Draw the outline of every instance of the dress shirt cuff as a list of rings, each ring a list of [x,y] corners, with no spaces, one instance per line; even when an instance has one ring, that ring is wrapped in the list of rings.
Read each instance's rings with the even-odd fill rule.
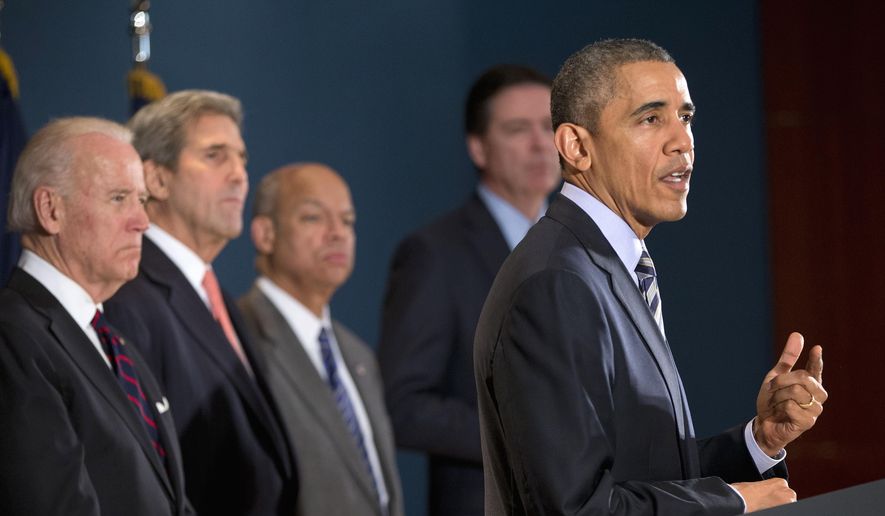
[[[742,507],[741,514],[746,514],[747,510],[747,505],[745,500],[738,490],[730,484],[725,484],[734,491],[737,496],[739,496],[742,502]]]
[[[753,426],[755,418],[746,425],[744,433],[745,441],[749,452],[760,474],[772,468],[785,459],[786,455],[786,451],[782,449],[778,452],[777,456],[773,458],[767,455],[758,445],[753,434]]]

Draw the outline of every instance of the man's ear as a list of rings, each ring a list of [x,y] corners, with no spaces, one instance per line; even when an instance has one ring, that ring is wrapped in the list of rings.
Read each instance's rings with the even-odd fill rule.
[[[55,235],[60,232],[64,224],[64,220],[65,212],[63,198],[53,188],[46,186],[42,186],[35,189],[32,199],[38,224],[43,231],[50,235]]]
[[[590,144],[593,138],[586,129],[578,125],[570,123],[563,123],[558,126],[554,134],[554,143],[559,153],[565,162],[573,168],[582,172],[586,172],[591,167],[592,161],[590,149]]]
[[[269,216],[255,216],[251,223],[251,238],[256,249],[260,255],[265,255],[270,254],[273,250],[275,238],[275,231],[273,222]]]
[[[150,159],[143,162],[145,184],[149,194],[152,199],[156,199],[161,201],[166,200],[169,196],[172,171]]]
[[[487,158],[484,145],[481,136],[471,134],[466,137],[466,143],[469,156],[476,167],[481,170],[485,170],[487,163]]]

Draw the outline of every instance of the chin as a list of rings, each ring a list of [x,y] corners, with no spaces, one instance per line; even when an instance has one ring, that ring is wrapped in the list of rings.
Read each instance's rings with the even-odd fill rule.
[[[670,215],[664,220],[671,221],[676,221],[680,220],[686,216],[687,212],[687,203],[684,199],[680,201],[669,207],[667,215]]]
[[[138,268],[137,264],[133,267],[129,268],[122,274],[120,278],[121,284],[130,281],[136,277],[138,273]]]
[[[231,227],[225,228],[217,233],[220,238],[229,241],[238,238],[242,232],[242,226],[238,226],[236,227]]]

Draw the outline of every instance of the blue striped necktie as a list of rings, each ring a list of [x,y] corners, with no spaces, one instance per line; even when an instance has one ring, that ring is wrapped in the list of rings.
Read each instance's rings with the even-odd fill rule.
[[[152,405],[145,395],[140,385],[135,365],[126,351],[126,342],[114,331],[109,326],[101,311],[97,310],[90,324],[97,333],[119,383],[143,425],[155,450],[161,459],[165,459],[166,452],[161,442]]]
[[[369,458],[363,435],[352,403],[344,385],[340,380],[336,360],[325,328],[322,328],[318,338],[322,358],[327,374],[327,381],[345,425],[354,439],[365,466],[371,478],[377,494],[378,490],[377,482]]]
[[[643,243],[642,252],[639,261],[635,269],[639,282],[640,291],[649,307],[655,321],[660,329],[662,336],[665,336],[662,314],[661,301],[656,278],[656,271],[652,260]]]

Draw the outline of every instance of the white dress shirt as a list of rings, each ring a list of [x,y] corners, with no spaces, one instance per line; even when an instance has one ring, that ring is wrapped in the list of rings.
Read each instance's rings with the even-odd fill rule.
[[[301,303],[266,277],[261,275],[256,281],[256,285],[267,297],[283,316],[296,336],[317,372],[324,381],[329,380],[322,357],[318,339],[321,331],[324,327],[336,362],[339,378],[349,397],[355,413],[375,480],[381,505],[387,508],[389,497],[383,476],[370,422],[363,402],[341,353],[332,326],[329,307],[324,306],[321,319]]]
[[[22,253],[18,262],[18,266],[34,278],[54,296],[86,335],[108,367],[111,368],[111,364],[95,330],[91,323],[97,309],[103,310],[102,304],[96,304],[89,294],[77,283],[41,257],[26,248]]]
[[[534,218],[530,219],[517,209],[480,182],[477,188],[478,195],[494,219],[511,251],[515,248],[529,230],[543,215],[546,211],[547,205],[545,201]]]
[[[641,255],[644,244],[632,230],[626,222],[595,197],[583,190],[567,182],[562,187],[561,193],[580,207],[596,224],[606,239],[611,245],[627,270],[634,274],[630,274],[639,289],[638,276],[635,275],[635,269]],[[761,473],[775,466],[786,457],[786,451],[781,449],[776,458],[769,457],[759,446],[752,433],[753,419],[746,426],[744,432],[745,442],[759,472]]]
[[[155,224],[151,224],[145,234],[179,269],[210,311],[211,309],[208,296],[202,284],[206,272],[211,268],[211,264],[205,263],[199,255],[179,240]]]

